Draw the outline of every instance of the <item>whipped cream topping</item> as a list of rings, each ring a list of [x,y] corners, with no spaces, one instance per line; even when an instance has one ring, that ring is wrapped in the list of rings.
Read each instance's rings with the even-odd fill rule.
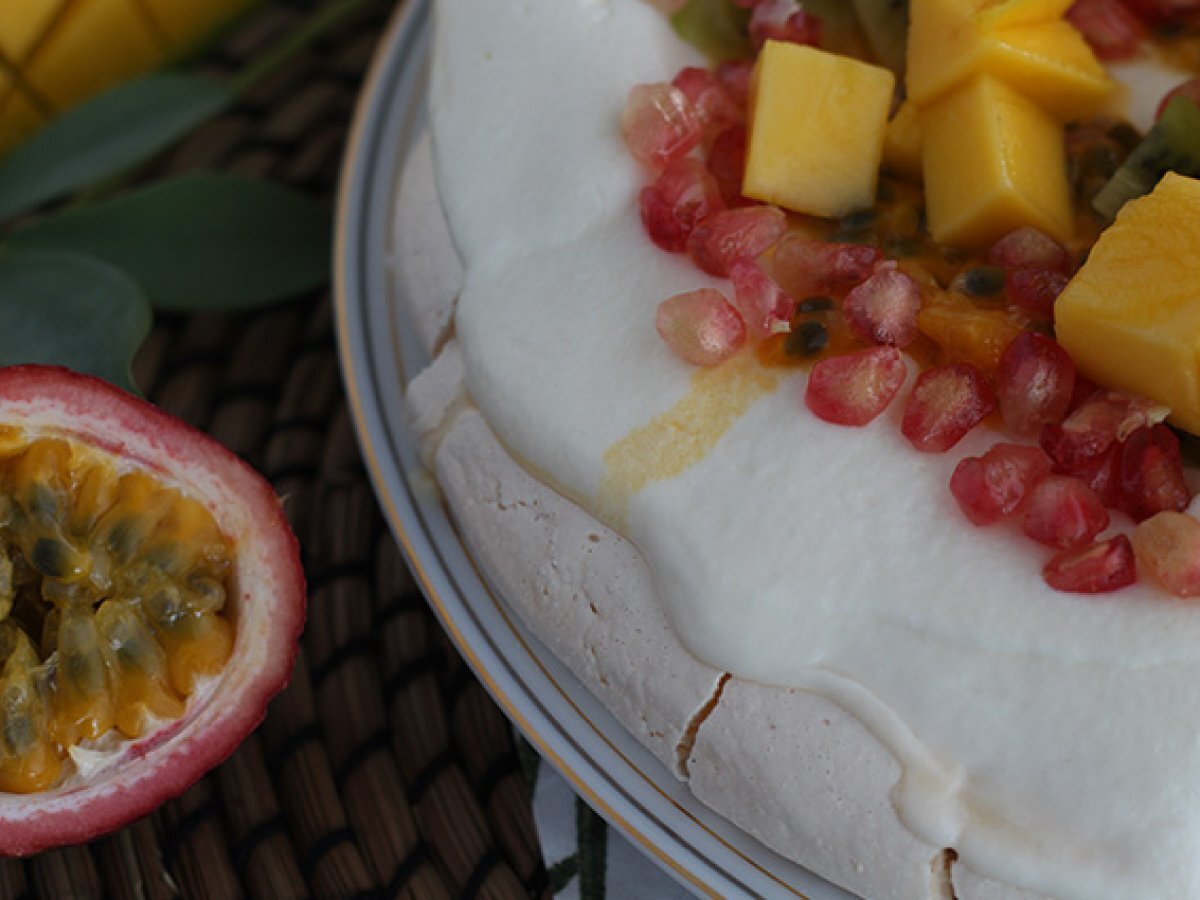
[[[897,431],[902,401],[866,429],[836,428],[803,409],[804,374],[779,375],[732,417],[708,412],[692,423],[654,429],[655,440],[638,445],[648,470],[668,474],[642,485],[613,470],[613,454],[634,434],[682,409],[719,410],[723,381],[678,361],[655,334],[657,302],[682,290],[724,285],[649,244],[637,214],[636,197],[645,177],[620,144],[618,121],[630,85],[670,79],[684,64],[703,64],[676,38],[660,14],[637,0],[456,0],[439,4],[431,104],[442,197],[468,271],[456,318],[470,391],[501,440],[529,467],[627,535],[648,558],[659,598],[684,644],[702,660],[746,679],[815,690],[835,700],[871,729],[897,757],[904,773],[892,796],[898,812],[917,836],[936,846],[953,846],[970,867],[1008,883],[1065,898],[1193,897],[1200,891],[1200,645],[1200,610],[1145,584],[1107,597],[1081,597],[1051,591],[1039,576],[1048,553],[1012,529],[975,530],[958,512],[947,486],[954,464],[1000,439],[980,428],[949,455],[920,454]]]

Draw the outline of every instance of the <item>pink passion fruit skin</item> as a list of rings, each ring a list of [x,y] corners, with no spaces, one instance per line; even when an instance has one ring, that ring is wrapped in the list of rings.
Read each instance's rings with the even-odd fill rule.
[[[136,741],[120,741],[94,772],[72,772],[61,786],[33,794],[0,794],[0,855],[27,855],[55,846],[82,842],[123,826],[178,795],[230,755],[265,716],[267,702],[288,683],[305,617],[306,591],[298,545],[274,491],[265,479],[217,441],[149,404],[95,378],[50,366],[0,367],[0,424],[21,428],[29,437],[60,436],[75,439],[148,471],[204,504],[237,551],[227,606],[237,631],[232,654],[220,675],[193,695],[182,718],[164,723]]]

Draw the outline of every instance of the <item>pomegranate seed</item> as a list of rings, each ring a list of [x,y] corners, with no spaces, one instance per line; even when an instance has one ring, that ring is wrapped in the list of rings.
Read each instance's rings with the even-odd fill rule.
[[[1073,474],[1077,469],[1086,471],[1115,443],[1122,441],[1137,429],[1158,423],[1165,419],[1169,410],[1146,399],[1118,392],[1096,391],[1058,426],[1048,424],[1043,430],[1039,441],[1060,470]]]
[[[1135,430],[1123,443],[1120,453],[1120,508],[1138,522],[1164,511],[1180,512],[1187,508],[1192,498],[1184,475],[1178,438],[1167,426],[1159,424],[1152,427]]]
[[[630,153],[641,163],[653,168],[661,168],[668,163],[685,155],[698,144],[702,136],[702,129],[699,117],[682,91],[670,84],[657,83],[635,85],[630,91],[622,116],[622,134]]]
[[[754,60],[731,60],[718,65],[714,74],[719,84],[726,90],[729,95],[740,107],[745,108],[749,100],[750,88],[754,66]]]
[[[701,270],[718,277],[727,275],[733,262],[740,257],[755,257],[781,238],[787,227],[786,215],[780,209],[770,206],[756,205],[716,213],[698,224],[688,239],[687,250],[692,259]]]
[[[919,374],[906,406],[900,430],[918,450],[936,452],[948,450],[956,444],[973,428],[996,408],[995,396],[984,375],[975,367],[966,363],[929,369]]]
[[[1057,299],[1069,282],[1069,276],[1060,272],[1046,269],[1030,268],[1022,268],[1008,271],[1005,278],[1005,291],[1011,302],[1028,312],[1047,321],[1053,321],[1054,306]]]
[[[916,317],[921,305],[920,288],[912,278],[895,268],[882,268],[849,293],[844,300],[843,311],[851,330],[865,342],[877,344],[886,344],[902,348],[910,344],[917,334]]]
[[[1118,0],[1077,0],[1066,13],[1067,20],[1078,29],[1099,58],[1110,61],[1130,58],[1136,55],[1145,36],[1145,31],[1140,21]]]
[[[1133,534],[1132,545],[1138,566],[1143,570],[1149,572],[1173,595],[1184,598],[1200,596],[1200,522],[1188,515],[1172,511],[1163,511],[1140,523]]]
[[[762,270],[752,257],[744,257],[735,261],[730,268],[730,277],[734,286],[734,303],[751,333],[759,337],[790,331],[790,323],[796,309],[796,301],[780,289]]]
[[[749,33],[752,45],[756,50],[760,50],[767,40],[781,41],[820,47],[823,29],[821,20],[816,16],[803,10],[794,0],[762,0],[754,5],[749,24]]]
[[[711,133],[739,122],[744,118],[743,111],[708,69],[697,67],[686,67],[679,72],[673,80],[672,84],[683,92],[691,104],[697,115],[703,128]]]
[[[1077,370],[1072,396],[1068,410],[1068,415],[1074,412],[1095,394],[1098,389],[1097,385]]]
[[[1109,514],[1100,498],[1088,486],[1078,479],[1061,475],[1049,475],[1036,485],[1029,495],[1022,524],[1025,534],[1038,542],[1062,549],[1073,549],[1091,541],[1109,525]]]
[[[724,201],[730,207],[747,204],[742,192],[746,157],[747,132],[743,126],[738,125],[728,128],[717,135],[710,148],[707,162],[708,168],[720,187],[721,194]]]
[[[1141,20],[1153,25],[1186,23],[1190,18],[1194,18],[1200,10],[1200,2],[1196,0],[1124,0],[1124,5],[1134,12]]]
[[[1063,422],[1071,400],[1075,378],[1075,367],[1066,351],[1055,341],[1043,335],[1025,332],[1012,341],[1001,356],[998,373],[998,398],[1005,423],[1014,434],[1023,437],[1036,437],[1044,426]]]
[[[805,403],[814,414],[825,421],[845,426],[864,426],[885,410],[907,378],[907,370],[898,350],[892,347],[876,347],[854,353],[822,360],[813,367],[806,388]]]
[[[1092,594],[1111,592],[1132,584],[1136,581],[1136,565],[1133,549],[1127,536],[1122,534],[1101,542],[1094,543],[1078,549],[1065,551],[1054,557],[1044,567],[1043,576],[1048,585],[1059,591]]]
[[[656,316],[656,326],[658,333],[676,355],[687,362],[701,366],[713,366],[732,356],[744,345],[746,338],[745,326],[740,316],[720,292],[713,289],[702,289],[670,297],[659,304]]]
[[[1032,226],[1024,226],[1007,234],[990,247],[987,256],[987,262],[1007,269],[1036,268],[1069,274],[1073,267],[1072,259],[1068,251],[1059,242]]]
[[[1156,112],[1156,120],[1161,118],[1166,107],[1176,96],[1183,96],[1196,105],[1200,107],[1200,78],[1193,78],[1181,84],[1166,94],[1161,101]]]
[[[1033,487],[1049,474],[1052,461],[1039,448],[1007,443],[997,443],[981,457],[968,457],[960,461],[951,478],[950,488],[960,508],[970,521],[979,527],[993,525],[1019,512]]]
[[[845,243],[825,243],[796,235],[783,239],[777,248],[772,262],[777,282],[793,296],[800,298],[847,291],[870,276],[874,267],[883,257],[876,247]]]
[[[659,247],[669,252],[684,252],[688,239],[698,223],[724,208],[719,187],[716,181],[699,161],[688,157],[671,162],[659,178],[651,185],[643,189],[640,196],[641,218],[650,238]]]

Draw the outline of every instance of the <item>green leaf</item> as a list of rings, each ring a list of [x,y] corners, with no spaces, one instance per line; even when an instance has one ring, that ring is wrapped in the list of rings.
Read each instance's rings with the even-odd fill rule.
[[[99,261],[80,255],[6,252],[0,255],[0,366],[27,363],[55,364],[98,376],[137,394],[131,372],[131,359],[151,329],[151,310],[139,287],[119,270]]]
[[[230,103],[235,96],[231,90],[209,79],[181,74],[156,74],[142,78],[108,92],[66,113],[9,156],[0,166],[0,221],[67,193],[121,173],[155,155]]]
[[[232,311],[258,307],[326,283],[329,273],[331,222],[329,211],[313,200],[278,186],[243,177],[212,175],[191,175],[159,183],[115,200],[72,210],[29,226],[12,235],[9,244],[18,249],[82,253],[105,261],[133,277],[156,307],[176,311]]]
[[[694,46],[715,62],[750,57],[752,50],[748,36],[749,11],[738,7],[730,0],[690,0],[670,18],[674,29],[681,38]]]

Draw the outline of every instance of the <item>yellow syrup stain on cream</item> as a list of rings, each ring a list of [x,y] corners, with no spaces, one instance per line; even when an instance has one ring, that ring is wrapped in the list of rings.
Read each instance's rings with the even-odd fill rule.
[[[609,447],[604,456],[605,471],[596,500],[600,517],[619,530],[624,526],[630,500],[648,485],[678,476],[704,459],[733,424],[757,400],[776,389],[780,379],[779,374],[763,368],[755,352],[746,351],[717,367],[700,369],[693,375],[689,392],[671,408]]]

